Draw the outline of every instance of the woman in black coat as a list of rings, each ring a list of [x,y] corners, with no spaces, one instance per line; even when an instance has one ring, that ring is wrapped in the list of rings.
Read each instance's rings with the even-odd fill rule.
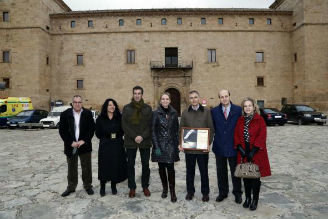
[[[168,191],[168,181],[170,186],[171,201],[174,202],[177,200],[175,192],[175,177],[174,162],[179,161],[179,148],[178,150],[179,140],[178,138],[179,134],[179,130],[178,115],[177,113],[170,104],[170,97],[169,93],[165,93],[161,95],[159,108],[153,112],[152,125],[152,142],[153,146],[152,155],[152,162],[158,162],[159,169],[159,173],[163,187],[163,191],[161,197],[166,199]]]
[[[123,146],[123,136],[124,134],[121,125],[121,114],[119,110],[118,106],[115,100],[111,99],[107,99],[103,104],[100,116],[96,119],[96,136],[100,139],[98,155],[98,178],[100,181],[101,186],[100,191],[100,196],[105,196],[105,188],[106,182],[111,181],[112,194],[117,194],[116,184],[123,181],[127,178],[127,167],[126,152]]]

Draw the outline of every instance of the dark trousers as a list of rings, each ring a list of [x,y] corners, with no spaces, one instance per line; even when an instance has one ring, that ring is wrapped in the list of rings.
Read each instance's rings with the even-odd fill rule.
[[[72,157],[67,157],[68,171],[67,179],[68,181],[68,185],[67,189],[70,191],[74,191],[76,189],[78,182],[78,158],[79,156],[81,165],[82,173],[82,178],[84,189],[87,189],[92,188],[92,175],[91,156],[91,152],[90,152],[78,155],[77,154]]]
[[[167,168],[167,172],[173,172],[175,171],[174,167],[174,163],[163,163],[159,162],[158,164],[159,168],[159,170],[165,170],[165,172]]]
[[[234,176],[235,169],[237,164],[237,157],[224,157],[217,155],[216,154],[216,158],[217,178],[218,186],[219,190],[219,194],[224,195],[228,195],[229,191],[228,177],[228,173],[227,162],[229,163],[230,170],[233,188],[233,189],[232,193],[236,196],[237,195],[242,195],[241,186],[241,179]]]
[[[142,175],[141,179],[142,183],[142,188],[148,188],[149,184],[150,172],[149,164],[150,156],[150,148],[145,149],[139,148],[140,156],[141,156],[142,168]],[[136,189],[135,174],[135,162],[137,150],[137,148],[133,149],[127,149],[128,167],[128,187],[131,189]]]
[[[208,166],[209,155],[207,154],[190,154],[186,153],[185,156],[187,173],[186,176],[187,192],[191,194],[195,194],[194,180],[195,176],[195,172],[196,160],[198,165],[200,173],[201,179],[201,193],[204,195],[208,195],[210,191],[209,187]]]
[[[259,197],[259,193],[261,184],[260,178],[252,179],[243,178],[244,186],[246,197],[251,198],[251,194],[253,193],[253,199],[257,199],[257,201]]]

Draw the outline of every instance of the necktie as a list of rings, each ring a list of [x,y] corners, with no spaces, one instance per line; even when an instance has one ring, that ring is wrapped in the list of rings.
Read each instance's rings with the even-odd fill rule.
[[[227,108],[225,108],[224,111],[224,116],[226,120],[228,116],[227,113]]]

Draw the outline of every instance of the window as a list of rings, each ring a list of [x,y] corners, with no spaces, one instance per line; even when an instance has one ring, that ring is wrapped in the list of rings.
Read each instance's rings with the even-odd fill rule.
[[[77,89],[83,89],[83,80],[77,80]]]
[[[218,18],[218,24],[223,24],[223,18]]]
[[[294,53],[294,62],[297,62],[297,53]]]
[[[260,76],[258,76],[257,79],[257,86],[259,87],[263,87],[264,85],[264,77]]]
[[[49,56],[47,56],[46,59],[46,65],[49,65]]]
[[[256,62],[264,62],[264,52],[256,52]]]
[[[119,26],[124,26],[124,20],[123,19],[119,19]]]
[[[10,61],[10,51],[3,51],[3,62],[5,63],[9,63]]]
[[[9,22],[9,12],[3,12],[3,22]]]
[[[162,18],[161,21],[161,25],[166,25],[167,23],[167,22],[166,18]]]
[[[201,24],[206,24],[206,18],[201,18]]]
[[[93,20],[88,20],[88,27],[93,27]]]
[[[136,19],[136,25],[141,25],[142,24],[142,20],[140,19]]]
[[[249,18],[249,24],[253,25],[255,23],[254,18]]]
[[[257,104],[259,108],[264,108],[264,100],[257,100]]]
[[[76,24],[76,22],[75,21],[71,21],[71,28],[75,28]]]
[[[287,104],[287,98],[286,97],[282,97],[281,100],[281,105],[283,105]]]
[[[272,22],[271,18],[267,18],[267,25],[271,25],[272,23]]]
[[[3,78],[3,82],[5,83],[5,88],[10,88],[10,79],[8,78]]]
[[[135,62],[135,50],[127,50],[127,63],[130,64],[134,64]]]
[[[182,24],[182,18],[177,18],[177,24],[180,25]]]
[[[208,62],[211,63],[215,63],[216,61],[216,49],[208,49]]]
[[[165,67],[178,67],[178,48],[165,48]]]
[[[83,55],[77,55],[77,65],[83,65]]]

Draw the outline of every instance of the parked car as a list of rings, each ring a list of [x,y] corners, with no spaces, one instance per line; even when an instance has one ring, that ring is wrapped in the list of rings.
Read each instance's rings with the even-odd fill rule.
[[[15,127],[32,127],[39,126],[39,121],[44,118],[47,117],[48,113],[47,111],[43,110],[24,110],[16,115],[16,116],[10,118],[7,122],[7,126],[14,128]]]
[[[260,110],[260,114],[264,119],[267,125],[273,125],[277,124],[281,126],[283,126],[287,121],[287,115],[283,113],[281,113],[278,109],[274,108],[261,108]]]
[[[300,125],[310,123],[317,123],[318,125],[322,125],[326,123],[327,116],[321,112],[316,111],[315,109],[307,105],[299,104],[287,104],[282,107],[282,108],[281,112],[287,114],[288,120],[289,121],[295,122]]]
[[[44,128],[58,128],[59,126],[60,117],[61,113],[67,109],[71,108],[71,106],[57,106],[59,107],[54,107],[51,111],[46,118],[40,120],[40,122]]]

